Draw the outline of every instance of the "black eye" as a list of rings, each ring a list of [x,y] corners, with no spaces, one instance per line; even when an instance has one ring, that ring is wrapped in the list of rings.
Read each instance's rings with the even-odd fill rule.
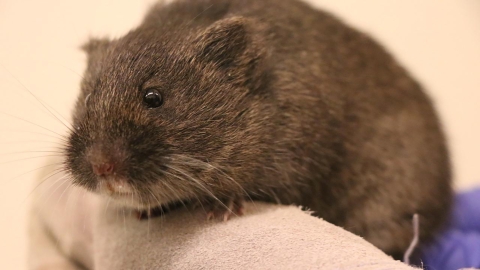
[[[163,100],[162,96],[158,90],[154,89],[147,89],[144,96],[143,100],[148,107],[151,108],[156,108],[162,105],[163,101]]]

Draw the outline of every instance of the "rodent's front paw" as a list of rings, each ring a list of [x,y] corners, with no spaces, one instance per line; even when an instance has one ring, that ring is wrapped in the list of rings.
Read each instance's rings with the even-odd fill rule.
[[[207,220],[211,220],[216,218],[220,218],[224,221],[228,221],[232,216],[240,216],[244,214],[244,204],[245,200],[237,196],[232,197],[226,200],[217,200],[211,203],[208,208],[207,216]]]

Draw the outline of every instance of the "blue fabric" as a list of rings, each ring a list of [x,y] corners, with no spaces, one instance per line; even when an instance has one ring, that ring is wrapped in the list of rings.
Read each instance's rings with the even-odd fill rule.
[[[421,260],[424,268],[430,270],[453,270],[470,267],[475,268],[480,268],[480,188],[466,192],[460,193],[455,197],[453,213],[451,219],[451,225],[442,233],[438,237],[431,245],[421,248]]]

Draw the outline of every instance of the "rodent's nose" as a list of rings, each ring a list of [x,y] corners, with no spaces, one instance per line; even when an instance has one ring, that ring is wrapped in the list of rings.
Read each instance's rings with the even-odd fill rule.
[[[86,150],[85,156],[85,160],[89,166],[90,165],[94,174],[98,177],[106,177],[120,172],[124,166],[122,161],[124,161],[126,156],[125,151],[121,142],[107,143],[97,142],[89,146]]]
[[[104,163],[96,164],[92,163],[93,172],[98,176],[105,176],[113,174],[114,170],[114,164],[110,162],[108,162]]]

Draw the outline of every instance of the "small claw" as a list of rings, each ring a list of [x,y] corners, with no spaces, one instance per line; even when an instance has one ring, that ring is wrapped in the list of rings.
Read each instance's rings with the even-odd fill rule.
[[[160,215],[164,212],[160,209],[150,209],[150,208],[146,210],[135,210],[134,213],[135,217],[139,220],[149,219],[158,215]]]
[[[224,212],[223,218],[224,223],[225,222],[229,220],[230,216],[230,212],[226,212],[225,214]]]
[[[214,216],[214,212],[213,211],[209,211],[207,214],[207,221],[208,221],[212,220]]]
[[[143,211],[135,210],[134,213],[136,219],[140,220],[144,219],[144,214],[141,212]]]
[[[234,214],[234,210],[235,204],[234,200],[229,200],[227,206],[227,208],[223,216],[223,221],[225,222],[229,220],[232,213],[233,214]]]
[[[241,216],[245,214],[245,209],[243,205],[243,202],[242,205],[239,206],[237,210],[237,214]]]
[[[211,206],[212,210],[210,210],[207,214],[207,220],[211,220],[215,218],[217,215],[222,217],[224,222],[228,221],[231,217],[232,215],[239,216],[243,215],[244,214],[243,199],[229,199],[224,205],[223,202],[220,206],[220,202],[216,202]]]

